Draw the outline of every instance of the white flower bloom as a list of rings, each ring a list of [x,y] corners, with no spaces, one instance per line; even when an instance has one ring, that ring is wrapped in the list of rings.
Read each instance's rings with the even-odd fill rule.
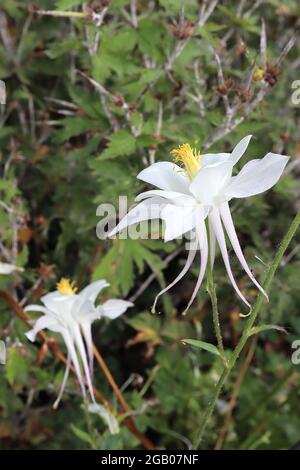
[[[139,173],[137,177],[142,180],[159,188],[139,194],[136,200],[141,202],[124,217],[119,224],[110,234],[110,237],[132,224],[153,218],[161,218],[165,223],[165,242],[192,231],[196,234],[197,243],[201,256],[199,275],[196,286],[186,310],[190,307],[196,296],[205,275],[209,251],[211,267],[214,262],[216,240],[219,246],[229,278],[235,290],[246,305],[251,307],[237,286],[231,270],[224,232],[225,229],[235,253],[246,273],[259,290],[268,298],[266,294],[254,277],[245,259],[239,243],[232,219],[228,203],[233,198],[244,198],[261,193],[271,188],[280,178],[288,160],[287,156],[269,153],[262,159],[251,160],[244,166],[237,176],[232,176],[233,166],[237,163],[244,153],[252,136],[249,135],[242,139],[231,153],[207,154],[201,155],[191,148],[189,144],[184,144],[170,153],[175,157],[175,162],[183,164],[183,168],[171,162],[159,162],[153,164]],[[154,311],[158,297],[177,283],[188,271],[198,250],[190,249],[186,264],[182,271],[172,283],[158,294],[153,305]],[[208,217],[209,235],[209,250],[207,232],[205,222]],[[156,210],[150,210],[155,205]]]
[[[4,263],[0,262],[0,274],[4,274],[8,275],[11,274],[16,271],[22,272],[25,270],[21,267],[19,267],[15,265],[7,263]]]
[[[80,293],[76,293],[77,289],[68,279],[62,278],[57,285],[57,290],[49,293],[42,297],[41,300],[44,306],[36,305],[28,305],[24,311],[38,311],[44,314],[35,323],[33,329],[26,333],[26,335],[30,341],[34,341],[38,332],[46,328],[54,332],[58,332],[62,335],[68,351],[67,363],[64,377],[59,395],[54,405],[56,407],[60,400],[66,384],[71,364],[72,362],[81,387],[83,397],[86,397],[85,385],[83,376],[85,375],[86,380],[91,398],[95,402],[92,384],[93,356],[93,348],[91,330],[91,326],[94,320],[106,317],[110,319],[115,319],[126,311],[133,303],[117,299],[111,299],[96,307],[95,302],[101,290],[110,285],[104,280],[100,280],[92,283],[85,288]],[[84,375],[82,372],[83,367]]]

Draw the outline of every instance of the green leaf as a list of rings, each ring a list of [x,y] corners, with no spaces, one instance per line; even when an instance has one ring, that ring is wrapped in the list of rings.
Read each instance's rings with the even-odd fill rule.
[[[114,31],[113,35],[106,39],[104,46],[115,54],[116,53],[122,52],[122,53],[131,51],[135,47],[137,40],[137,35],[135,29],[131,28],[126,28],[128,29],[124,29],[117,33]]]
[[[83,431],[73,424],[71,424],[70,427],[74,434],[82,441],[87,443],[93,447],[93,441],[89,435],[89,434],[84,431]]]
[[[109,145],[100,155],[101,160],[114,158],[120,156],[128,155],[134,152],[136,146],[134,138],[130,132],[126,130],[121,130],[116,132],[111,136]]]
[[[142,72],[141,77],[139,81],[139,84],[146,85],[154,81],[159,80],[157,79],[163,75],[163,74],[162,70],[158,69],[144,69]]]
[[[93,280],[104,278],[108,280],[114,288],[118,287],[122,294],[126,295],[133,286],[135,274],[134,271],[134,266],[136,265],[140,274],[142,273],[146,264],[147,264],[162,284],[163,280],[163,276],[162,274],[163,264],[159,256],[146,246],[147,244],[145,240],[134,240],[130,239],[124,240],[118,239],[107,253],[102,259],[100,263],[96,268],[93,274]]]
[[[156,332],[160,332],[161,328],[161,323],[160,319],[157,315],[153,315],[148,312],[143,312],[132,318],[128,319],[128,324],[136,330],[139,331],[146,329],[150,330],[151,329]]]
[[[211,353],[219,356],[222,357],[221,353],[220,352],[216,346],[212,344],[200,340],[190,339],[185,339],[181,340],[183,344],[186,344],[194,346],[198,348],[203,349]]]
[[[69,53],[69,52],[71,48],[74,52],[74,53],[79,51],[81,46],[81,45],[77,39],[73,38],[69,38],[63,41],[58,41],[51,43],[46,51],[47,56],[52,59],[54,59],[61,56]]]
[[[218,46],[218,41],[210,31],[204,26],[198,28],[198,32],[202,38],[208,42],[212,47],[217,48]]]
[[[6,378],[11,385],[15,383],[15,382],[20,383],[26,383],[27,375],[28,365],[25,359],[21,354],[19,349],[14,347],[10,347],[7,352],[7,361],[5,369]]]
[[[284,328],[276,325],[268,324],[264,324],[266,325],[261,325],[254,327],[251,328],[249,336],[260,333],[264,331],[271,330],[277,330],[286,334],[288,334],[287,330]]]
[[[99,129],[102,123],[98,120],[93,120],[86,117],[81,117],[69,117],[62,120],[63,128],[57,131],[54,139],[56,143],[61,143],[71,138],[72,137],[94,129]]]

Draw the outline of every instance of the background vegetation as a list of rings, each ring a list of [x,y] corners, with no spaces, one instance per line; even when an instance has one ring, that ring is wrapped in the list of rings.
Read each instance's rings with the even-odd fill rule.
[[[269,151],[291,155],[285,175],[274,189],[261,196],[232,202],[234,221],[251,267],[258,276],[262,276],[299,205],[300,120],[299,107],[291,102],[292,82],[299,78],[299,42],[296,29],[300,11],[298,0],[236,1],[159,0],[155,1],[104,0],[85,2],[78,0],[1,1],[0,77],[7,86],[7,104],[1,107],[0,146],[1,167],[0,198],[10,211],[0,206],[1,261],[24,266],[24,272],[1,277],[0,338],[6,342],[9,362],[0,369],[0,448],[61,449],[69,448],[138,449],[144,444],[122,420],[119,434],[111,435],[99,417],[85,413],[74,376],[70,378],[62,403],[55,412],[52,408],[65,367],[52,352],[65,349],[60,341],[29,343],[23,333],[29,328],[16,314],[11,297],[21,306],[39,301],[40,296],[53,288],[62,275],[75,280],[80,288],[92,280],[106,278],[111,284],[102,298],[117,296],[134,300],[136,306],[115,322],[94,324],[93,337],[132,411],[136,427],[160,449],[189,449],[223,364],[217,356],[180,343],[182,338],[197,338],[215,344],[209,298],[204,288],[187,316],[180,315],[194,287],[197,268],[163,299],[160,315],[150,315],[149,308],[159,288],[176,275],[186,255],[179,241],[165,244],[162,240],[99,240],[96,236],[96,207],[101,203],[118,204],[119,195],[128,195],[130,205],[145,187],[135,175],[150,162],[169,159],[170,148],[187,141],[203,150],[230,151],[238,140],[250,133],[255,134],[244,159],[259,158]],[[230,449],[288,449],[300,441],[299,368],[291,363],[292,342],[300,337],[299,239],[294,239],[272,285],[269,302],[258,321],[280,325],[289,332],[267,331],[253,337],[227,384],[206,432],[202,448],[224,447]],[[229,351],[235,346],[246,321],[239,316],[241,305],[228,281],[222,261],[218,257],[215,272],[225,346]],[[95,385],[116,411],[124,413],[100,368],[95,366]],[[257,294],[232,257],[233,267],[242,289],[253,301]]]

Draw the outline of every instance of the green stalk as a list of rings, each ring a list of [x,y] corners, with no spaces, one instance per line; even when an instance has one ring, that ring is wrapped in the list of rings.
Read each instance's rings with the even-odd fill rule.
[[[209,225],[206,220],[206,225],[208,240],[208,261],[206,273],[207,279],[207,291],[210,297],[211,301],[213,318],[214,328],[217,340],[218,348],[223,357],[224,363],[226,366],[226,358],[223,344],[222,335],[219,318],[218,305],[217,297],[216,292],[216,286],[214,283],[210,257],[211,254],[210,249],[210,236]]]
[[[208,422],[215,408],[217,400],[227,379],[247,341],[251,333],[251,329],[263,304],[264,297],[262,293],[260,292],[249,317],[242,335],[229,361],[227,369],[225,366],[217,384],[212,398],[204,415],[200,428],[198,436],[195,442],[194,448],[197,449],[200,444]],[[263,283],[263,287],[265,291],[268,291],[273,278],[276,271],[286,250],[295,234],[300,223],[300,211],[299,211],[290,226],[280,246],[268,271],[265,279]]]

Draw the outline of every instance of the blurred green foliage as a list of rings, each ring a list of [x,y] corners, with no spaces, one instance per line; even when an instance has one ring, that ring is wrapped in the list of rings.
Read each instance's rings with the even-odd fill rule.
[[[299,205],[300,107],[291,102],[292,82],[299,77],[299,41],[284,60],[279,74],[270,68],[295,30],[300,11],[298,0],[267,0],[255,9],[256,2],[220,1],[206,23],[197,27],[198,12],[203,2],[167,0],[136,1],[136,18],[127,0],[83,2],[79,0],[37,1],[1,0],[0,78],[6,82],[7,102],[1,109],[0,144],[1,169],[0,198],[13,212],[0,207],[1,258],[24,267],[25,273],[0,277],[0,287],[24,302],[36,300],[44,293],[52,289],[59,277],[68,276],[82,285],[105,276],[111,284],[104,296],[136,297],[134,309],[115,322],[94,324],[93,335],[119,385],[127,383],[123,393],[134,414],[137,427],[148,435],[160,449],[183,449],[191,445],[222,365],[220,358],[206,351],[182,344],[182,338],[192,338],[215,344],[209,299],[204,288],[187,316],[180,315],[193,289],[197,268],[163,299],[160,315],[152,316],[148,310],[159,288],[174,278],[185,258],[184,250],[167,263],[165,259],[180,246],[180,242],[164,244],[161,240],[132,240],[102,241],[96,238],[96,209],[99,203],[118,203],[119,195],[128,195],[129,205],[145,186],[134,177],[151,159],[166,160],[172,147],[187,141],[201,149],[224,124],[225,110],[211,47],[217,48],[222,62],[227,96],[238,108],[237,116],[243,116],[252,100],[266,83],[267,72],[272,73],[275,82],[259,105],[232,131],[216,141],[210,150],[228,151],[246,134],[253,133],[254,137],[243,160],[262,157],[268,150],[291,155],[291,162],[286,175],[273,190],[261,196],[233,202],[233,217],[249,263],[258,277],[262,276]],[[26,327],[1,300],[0,338],[6,340],[9,362],[0,371],[0,448],[62,449],[66,448],[137,449],[142,445],[123,425],[119,434],[111,436],[98,417],[86,413],[72,376],[58,411],[51,408],[63,376],[63,366],[48,352],[40,365],[35,365],[40,343],[31,344],[24,338]],[[299,240],[295,239],[274,280],[268,304],[258,322],[280,325],[287,329],[288,335],[278,331],[265,331],[260,334],[253,359],[242,384],[224,446],[231,449],[288,449],[300,440],[299,367],[291,365],[292,341],[300,337]],[[240,304],[228,282],[222,262],[218,258],[215,272],[225,346],[228,352],[235,346],[245,321],[239,317]],[[238,367],[228,383],[207,430],[202,448],[213,448],[221,428],[238,371]],[[87,15],[81,18],[40,15],[35,10],[82,11],[83,4],[88,4]],[[119,407],[101,371],[95,367],[95,384],[113,405]],[[252,300],[257,294],[232,258],[232,264],[240,285]],[[267,41],[266,58],[260,46],[262,17],[266,23]],[[251,73],[256,66],[263,70],[265,79],[253,83]],[[106,12],[100,27],[91,20],[92,13],[100,14]],[[153,280],[139,296],[139,289],[153,272]]]

